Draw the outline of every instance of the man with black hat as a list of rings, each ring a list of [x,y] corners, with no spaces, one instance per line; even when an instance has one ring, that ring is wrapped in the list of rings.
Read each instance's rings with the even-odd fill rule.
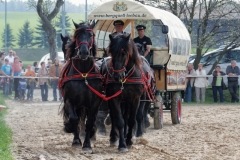
[[[121,20],[117,20],[113,22],[113,24],[115,27],[116,32],[112,33],[112,35],[121,34],[126,33],[124,32],[123,31],[124,22]]]
[[[138,30],[138,34],[139,36],[135,38],[134,37],[134,42],[137,43],[141,44],[142,46],[142,51],[143,49],[142,53],[139,53],[143,56],[148,60],[149,63],[150,59],[150,54],[149,54],[151,47],[152,43],[150,38],[146,36],[145,35],[145,30],[147,28],[143,25],[138,25],[137,27],[136,25],[137,32]]]

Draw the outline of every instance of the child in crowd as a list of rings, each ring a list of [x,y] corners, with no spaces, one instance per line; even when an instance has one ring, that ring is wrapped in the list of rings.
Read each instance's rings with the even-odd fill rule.
[[[33,98],[33,94],[35,86],[35,78],[30,78],[32,79],[28,79],[27,84],[27,90],[28,88],[27,95],[27,100],[31,100],[32,102]],[[32,69],[31,65],[28,65],[27,67],[27,71],[25,75],[26,76],[35,77],[36,74],[35,73]]]

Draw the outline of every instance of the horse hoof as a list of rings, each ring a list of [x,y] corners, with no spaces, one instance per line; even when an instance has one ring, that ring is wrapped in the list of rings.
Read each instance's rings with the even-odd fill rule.
[[[83,138],[85,138],[85,134],[86,136],[85,132],[81,132],[83,133],[80,133],[80,137]]]
[[[90,138],[91,142],[96,142],[96,136],[94,136]]]
[[[116,141],[112,142],[114,141],[110,141],[110,147],[114,147],[118,146],[119,142],[119,140]]]
[[[144,135],[142,133],[138,133],[137,132],[136,137],[142,137]]]
[[[118,148],[118,151],[121,152],[127,152],[129,150],[126,148]]]
[[[82,145],[81,141],[78,139],[74,140],[73,139],[72,146],[73,147],[81,147]]]
[[[130,149],[132,148],[132,145],[127,145],[127,148]]]
[[[98,134],[102,136],[106,136],[106,132],[102,131],[99,131]]]
[[[93,153],[92,148],[87,147],[83,147],[85,148],[82,148],[82,152],[84,153],[91,154]]]

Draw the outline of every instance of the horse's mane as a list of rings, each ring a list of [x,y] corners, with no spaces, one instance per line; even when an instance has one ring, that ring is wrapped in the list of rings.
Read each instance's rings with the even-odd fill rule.
[[[79,24],[79,28],[76,28],[74,31],[74,33],[72,37],[71,36],[71,41],[72,41],[69,45],[69,47],[67,51],[67,55],[69,55],[69,57],[73,57],[73,55],[75,51],[76,45],[76,41],[77,37],[81,35],[81,34],[85,34],[86,33],[86,29],[87,29],[91,28],[89,23],[85,22],[83,22]],[[91,51],[93,56],[95,57],[97,52],[97,47],[95,43],[95,35],[93,31],[93,41]]]
[[[120,54],[122,51],[122,49],[126,50],[130,55],[130,59],[132,59],[133,63],[138,66],[141,67],[139,66],[143,63],[142,62],[135,44],[131,37],[128,42],[126,38],[130,35],[127,33],[123,33],[125,34],[119,34],[115,36],[114,37],[114,41],[111,41],[109,47],[109,53],[112,54],[110,53]]]

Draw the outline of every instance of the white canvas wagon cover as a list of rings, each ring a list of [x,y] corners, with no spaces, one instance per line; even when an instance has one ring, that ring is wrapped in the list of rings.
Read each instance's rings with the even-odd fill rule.
[[[169,31],[167,35],[168,39],[168,54],[172,55],[170,60],[168,64],[168,68],[177,70],[181,67],[181,70],[185,70],[191,49],[191,40],[188,32],[183,22],[176,16],[170,12],[157,8],[151,6],[145,5],[139,2],[131,0],[113,0],[102,4],[91,12],[88,16],[88,20],[98,20],[98,25],[93,29],[97,32],[99,31],[109,33],[104,35],[101,39],[105,42],[108,38],[108,34],[113,31],[113,21],[120,19],[124,21],[125,23],[130,21],[141,20],[159,20],[163,24],[169,26]],[[167,61],[167,57],[165,61]],[[96,37],[97,39],[100,38]]]

